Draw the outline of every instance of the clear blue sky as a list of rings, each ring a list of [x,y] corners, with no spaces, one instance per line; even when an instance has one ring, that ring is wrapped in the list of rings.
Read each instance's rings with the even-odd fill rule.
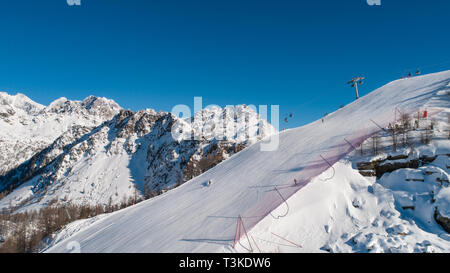
[[[383,0],[380,7],[366,5],[366,0],[292,0],[90,0],[81,0],[81,6],[68,6],[65,0],[0,0],[0,90],[11,93],[22,92],[39,103],[46,104],[61,96],[71,99],[81,99],[91,94],[112,98],[123,107],[135,110],[150,108],[169,111],[176,104],[193,105],[193,96],[203,96],[204,104],[234,105],[239,104],[280,104],[282,118],[291,111],[296,117],[283,127],[292,127],[307,123],[354,100],[354,92],[345,82],[358,73],[368,78],[360,93],[364,94],[419,67],[426,73],[450,69],[450,0]]]

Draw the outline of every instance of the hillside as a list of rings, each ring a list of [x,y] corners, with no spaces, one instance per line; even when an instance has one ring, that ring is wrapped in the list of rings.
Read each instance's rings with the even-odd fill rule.
[[[437,167],[448,176],[448,155],[450,151],[447,128],[449,108],[450,71],[394,81],[376,90],[321,120],[279,134],[279,146],[276,151],[268,152],[261,151],[264,140],[249,147],[208,171],[177,188],[157,197],[93,221],[75,223],[62,233],[48,252],[69,252],[68,244],[74,242],[80,245],[82,252],[192,252],[257,251],[261,246],[263,251],[304,251],[308,252],[329,251],[449,251],[448,237],[441,227],[432,224],[424,225],[408,219],[424,219],[424,215],[414,218],[403,211],[399,211],[396,199],[402,191],[395,195],[395,187],[383,176],[384,181],[363,177],[356,169],[357,161],[374,159],[357,157],[358,148],[378,132],[383,132],[399,120],[400,113],[419,114],[419,119],[425,118],[425,111],[437,119],[440,135],[434,144],[422,144],[406,152],[412,156],[435,156],[442,154]],[[437,204],[445,203],[447,199],[444,181],[438,189]],[[255,238],[266,241],[266,245],[254,242]],[[236,249],[232,249],[236,236],[239,240]],[[279,243],[274,246],[267,245],[275,240]],[[239,220],[245,229],[239,228]]]

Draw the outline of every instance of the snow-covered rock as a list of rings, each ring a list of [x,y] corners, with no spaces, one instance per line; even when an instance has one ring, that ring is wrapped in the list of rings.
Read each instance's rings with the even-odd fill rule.
[[[17,167],[29,159],[35,154],[48,146],[60,136],[75,126],[95,127],[108,120],[112,119],[115,114],[122,108],[113,101],[103,98],[99,98],[91,96],[81,101],[72,101],[62,98],[56,100],[46,107],[35,102],[22,94],[10,95],[0,91],[0,175],[4,175],[9,171]],[[0,185],[1,191],[5,185]]]
[[[440,215],[446,218],[450,218],[450,187],[447,187],[439,192],[436,197],[436,207],[438,208],[439,212]]]
[[[92,205],[113,203],[118,204],[133,196],[155,195],[173,188],[197,176],[255,142],[277,132],[267,121],[261,119],[251,107],[237,106],[224,109],[220,108],[206,109],[198,113],[192,124],[192,136],[203,135],[199,139],[189,138],[174,138],[172,132],[187,124],[189,120],[181,119],[168,112],[156,112],[151,109],[134,112],[121,110],[111,120],[103,122],[97,126],[93,123],[85,122],[81,125],[72,125],[49,145],[35,154],[27,161],[0,177],[0,190],[11,186],[18,187],[20,194],[13,192],[0,201],[0,207],[6,207],[10,204],[25,209],[38,208],[50,203],[66,203]],[[62,98],[40,111],[39,119],[43,116],[63,118],[65,112],[74,117],[84,117],[88,120],[97,117],[111,117],[117,109],[107,100],[90,97],[80,102],[75,102]],[[212,134],[205,135],[205,128],[215,124],[223,124],[239,134],[230,135],[226,140]]]

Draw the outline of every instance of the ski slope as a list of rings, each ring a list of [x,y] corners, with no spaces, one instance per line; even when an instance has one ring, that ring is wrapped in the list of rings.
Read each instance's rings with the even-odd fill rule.
[[[216,252],[229,251],[235,237],[237,219],[240,214],[246,223],[247,232],[274,209],[284,201],[276,196],[288,197],[300,190],[315,177],[324,172],[330,172],[328,163],[333,164],[352,150],[351,145],[344,147],[345,140],[355,140],[355,144],[377,130],[376,124],[386,126],[395,119],[397,110],[415,112],[425,106],[441,91],[450,89],[450,71],[394,81],[380,88],[326,117],[324,123],[320,120],[305,126],[287,131],[279,134],[279,148],[271,152],[260,151],[264,141],[255,144],[201,175],[179,187],[162,195],[104,217],[50,248],[47,252],[71,252],[68,246],[75,242],[79,243],[82,252]],[[205,183],[209,180],[213,181],[210,187]],[[444,101],[442,106],[448,107],[448,101]],[[294,178],[298,181],[297,185],[293,185]],[[326,162],[321,157],[331,161]],[[275,218],[281,215],[271,215]]]

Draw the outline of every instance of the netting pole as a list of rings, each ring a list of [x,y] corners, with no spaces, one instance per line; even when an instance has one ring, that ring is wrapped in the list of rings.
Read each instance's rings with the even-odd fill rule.
[[[375,125],[381,129],[381,130],[386,131],[386,129],[382,127],[377,123],[373,120],[371,118],[370,121],[372,121]]]
[[[235,235],[235,237],[233,245],[233,249],[235,249],[236,243],[239,241],[240,237],[240,229],[241,221],[241,217],[239,216],[237,220]]]
[[[278,235],[272,232],[271,232],[273,235],[281,239],[294,245],[299,248],[302,248],[302,246],[293,242]]]
[[[233,248],[235,249],[236,244],[238,243],[245,249],[250,252],[253,252],[253,248],[249,238],[243,222],[241,215],[239,215],[236,227],[235,239],[234,241]],[[241,233],[241,228],[242,228],[247,239],[250,247],[250,249],[247,248],[240,243]]]
[[[334,177],[336,172],[334,168],[331,164],[331,163],[326,160],[321,154],[320,156],[330,167],[333,171],[333,175],[330,177],[326,179],[325,179],[321,181],[326,181],[330,180]]]
[[[287,210],[285,214],[282,216],[277,216],[276,218],[274,217],[276,219],[282,218],[286,216],[287,216],[288,212],[289,214],[289,209],[290,209],[286,199],[282,196],[277,187],[275,187],[275,189],[280,197],[286,205],[287,206]],[[272,215],[272,212],[271,213]],[[273,215],[272,216],[273,218]]]
[[[239,243],[240,245],[250,252],[253,252],[253,249],[249,238],[246,230],[245,227],[244,222],[243,224],[242,218],[239,214],[239,217],[241,220],[240,220],[242,228],[243,228],[245,234],[249,244],[250,249],[245,248],[242,244],[241,245],[239,240]]]
[[[252,235],[251,237],[259,252],[260,253],[262,253],[261,249],[260,249],[255,240]]]
[[[358,149],[345,138],[343,139],[355,150],[356,150]]]

